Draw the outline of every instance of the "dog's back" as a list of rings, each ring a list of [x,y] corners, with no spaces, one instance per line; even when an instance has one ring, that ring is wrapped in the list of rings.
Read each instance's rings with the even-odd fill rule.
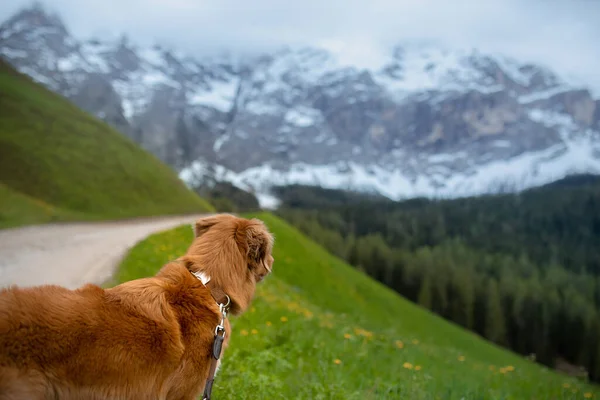
[[[180,318],[167,300],[163,282],[153,277],[127,283],[113,289],[105,290],[91,284],[74,291],[56,286],[44,286],[33,288],[11,288],[0,291],[0,399],[86,398],[91,399],[121,398],[125,399],[144,398],[166,398],[170,382],[181,363],[185,348],[179,322]]]

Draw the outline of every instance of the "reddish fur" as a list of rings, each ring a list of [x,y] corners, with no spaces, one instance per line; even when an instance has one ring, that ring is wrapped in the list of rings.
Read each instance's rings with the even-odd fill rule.
[[[0,291],[0,399],[194,399],[201,395],[208,373],[215,327],[220,319],[219,309],[209,290],[189,272],[203,271],[232,299],[231,313],[239,314],[246,310],[252,299],[256,284],[267,275],[273,263],[272,250],[273,238],[261,221],[244,219],[224,214],[198,220],[195,227],[196,237],[184,256],[163,266],[156,276],[127,282],[110,289],[103,289],[91,284],[75,290],[49,285],[30,288],[8,288]],[[227,320],[224,350],[227,346],[231,330]]]

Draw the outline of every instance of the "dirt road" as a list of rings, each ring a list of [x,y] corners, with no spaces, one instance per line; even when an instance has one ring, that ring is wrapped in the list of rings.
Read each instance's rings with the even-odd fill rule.
[[[92,223],[78,223],[39,225],[5,230],[0,230],[0,288],[13,284],[27,286],[51,283],[62,285],[69,288],[76,288],[87,282],[100,284],[106,281],[111,275],[121,259],[132,246],[150,234],[184,224],[191,224],[200,216],[179,216],[173,217]]]

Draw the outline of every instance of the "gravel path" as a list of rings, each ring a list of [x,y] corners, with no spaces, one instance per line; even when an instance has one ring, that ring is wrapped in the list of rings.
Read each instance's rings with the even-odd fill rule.
[[[124,221],[116,221],[93,223],[72,223],[31,226],[4,230],[0,230],[0,287],[16,284],[22,286],[28,286],[44,284],[57,284],[70,288],[76,288],[86,283],[101,284],[109,279],[119,262],[133,245],[153,233],[184,224],[192,224],[200,215],[137,219]]]

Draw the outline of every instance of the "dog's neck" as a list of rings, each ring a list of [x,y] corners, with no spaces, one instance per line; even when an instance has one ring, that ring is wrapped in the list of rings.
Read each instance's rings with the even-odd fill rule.
[[[217,287],[211,279],[206,273],[199,271],[194,272],[190,271],[192,275],[193,275],[199,280],[209,289],[213,297],[217,304],[224,304],[228,303],[228,296],[221,288]]]

